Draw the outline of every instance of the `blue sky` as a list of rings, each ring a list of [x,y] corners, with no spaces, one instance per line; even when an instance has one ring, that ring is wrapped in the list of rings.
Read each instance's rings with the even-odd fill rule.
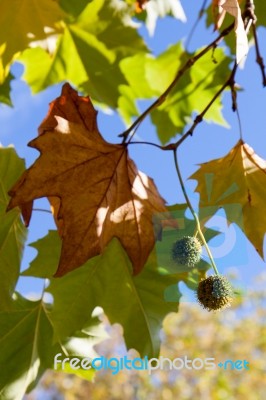
[[[37,151],[27,147],[27,143],[37,135],[37,128],[48,111],[48,103],[60,94],[61,85],[57,85],[33,96],[25,83],[19,79],[23,71],[23,67],[17,64],[12,68],[17,78],[12,84],[12,97],[14,109],[1,105],[0,110],[0,142],[5,146],[14,144],[20,157],[25,158],[27,166],[31,165],[38,155]],[[237,72],[236,82],[245,89],[238,94],[238,103],[242,126],[244,140],[252,147],[259,156],[266,159],[265,133],[266,127],[266,115],[265,111],[266,97],[266,89],[262,88],[260,71],[255,62],[255,47],[251,47],[244,69]],[[179,152],[181,169],[184,179],[188,178],[195,170],[197,164],[216,158],[224,156],[235,145],[239,138],[239,130],[236,116],[231,110],[230,94],[226,92],[223,96],[224,102],[224,116],[232,128],[228,129],[212,124],[203,123],[198,126],[192,138],[188,138],[180,148]],[[247,287],[251,284],[251,278],[264,270],[265,264],[245,238],[237,227],[233,226],[228,227],[223,212],[208,225],[214,228],[218,228],[224,232],[220,237],[212,241],[212,247],[219,269],[225,273],[233,268],[239,272],[238,282],[240,286]],[[171,155],[167,152],[163,152],[153,147],[141,145],[130,146],[130,155],[136,161],[138,168],[153,178],[162,196],[171,204],[185,202],[178,182]],[[171,18],[159,20],[154,37],[149,37],[145,28],[140,29],[152,50],[157,54],[166,49],[169,45],[186,36],[197,15],[197,10],[189,10],[187,5],[183,1],[185,10],[189,23],[183,24]],[[33,215],[28,234],[28,244],[47,234],[48,229],[55,229],[52,215],[36,211]],[[100,130],[105,138],[110,141],[116,142],[118,134],[126,128],[116,115],[108,115],[99,111],[98,123]],[[191,50],[209,43],[215,36],[211,29],[207,32],[204,28],[204,20],[196,32],[190,46]],[[25,278],[20,278],[17,289],[24,294],[39,292],[43,284],[40,279]],[[147,119],[138,130],[139,137],[143,140],[157,142],[154,128]],[[186,181],[186,186],[193,204],[197,206],[198,196],[193,191],[196,185],[196,181]],[[23,260],[23,269],[27,268],[30,262],[37,253],[27,246]],[[260,28],[258,32],[262,50],[266,59],[266,48],[262,46],[266,41],[266,30]],[[42,208],[49,209],[49,203],[44,198],[35,202],[34,208]],[[139,106],[143,109],[150,103],[140,101]]]

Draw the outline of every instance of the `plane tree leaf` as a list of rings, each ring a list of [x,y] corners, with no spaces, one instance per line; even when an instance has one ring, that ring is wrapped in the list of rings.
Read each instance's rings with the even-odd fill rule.
[[[112,107],[116,107],[119,94],[119,85],[126,82],[119,68],[119,63],[121,59],[139,52],[146,52],[147,48],[129,18],[124,16],[125,11],[121,11],[110,2],[102,0],[94,0],[88,4],[76,18],[65,19],[63,34],[59,36],[56,48],[52,57],[40,48],[29,49],[20,57],[20,61],[25,65],[25,72],[23,77],[30,86],[34,93],[38,92],[53,84],[67,80],[84,92],[89,94],[95,99]]]
[[[257,19],[256,25],[258,26],[262,25],[262,26],[266,27],[266,3],[262,1],[258,0],[254,0],[255,10],[255,12]]]
[[[248,42],[247,35],[245,31],[244,23],[242,19],[241,11],[238,0],[213,0],[213,5],[214,9],[218,9],[218,11],[215,20],[215,25],[217,29],[220,28],[224,19],[226,12],[233,16],[235,20],[235,25],[234,29],[236,37],[236,62],[239,63],[243,57],[247,55],[248,51]]]
[[[44,237],[28,245],[38,251],[38,256],[30,264],[29,268],[21,272],[21,276],[33,276],[41,278],[45,278],[52,277],[56,273],[57,265],[58,261],[60,257],[61,247],[61,243],[60,238],[57,231],[53,230],[49,230],[48,234]],[[45,264],[45,268],[41,267],[40,260],[46,260]]]
[[[0,56],[2,59],[4,67],[11,63],[16,55],[28,47],[31,42],[44,39],[49,35],[58,31],[56,24],[58,21],[62,20],[65,14],[56,1],[38,0],[13,0],[11,7],[9,2],[3,1],[0,2]]]
[[[39,128],[40,136],[29,143],[30,146],[39,150],[41,154],[32,167],[25,172],[9,192],[12,197],[8,209],[20,206],[25,215],[25,203],[27,210],[26,225],[30,220],[28,206],[36,198],[49,197],[54,210],[55,219],[63,242],[60,260],[56,276],[60,276],[83,264],[86,260],[100,253],[113,237],[118,237],[132,261],[134,273],[140,273],[154,245],[156,236],[160,234],[161,226],[156,214],[166,211],[165,202],[159,194],[153,180],[138,170],[133,162],[128,156],[127,145],[108,144],[99,133],[96,121],[96,112],[91,103],[89,98],[79,97],[76,91],[71,88],[69,84],[64,84],[62,95],[51,104],[48,115]]]
[[[73,2],[72,0],[59,0],[59,3],[62,9],[69,14],[75,17],[76,17],[82,12],[89,2],[93,1],[91,0],[81,0]]]
[[[200,165],[200,167],[190,178],[199,181],[196,190],[200,195],[200,208],[209,206],[213,207],[213,212],[223,207],[226,213],[228,221],[232,223],[236,223],[243,231],[262,258],[263,256],[263,242],[266,229],[266,216],[264,210],[265,205],[264,201],[266,194],[266,161],[259,157],[249,145],[240,140],[226,156]]]
[[[19,208],[14,208],[10,213],[6,213],[6,208],[10,199],[7,192],[15,182],[25,169],[24,161],[17,156],[16,151],[12,148],[6,148],[0,147],[0,310],[5,310],[10,308],[12,303],[12,296],[19,274],[21,260],[27,232],[21,221],[20,212]]]
[[[98,355],[92,347],[107,337],[102,328],[102,323],[99,323],[98,318],[90,318],[82,331],[73,332],[73,336],[65,337],[59,342],[54,340],[54,332],[52,324],[49,318],[49,310],[52,306],[43,302],[42,300],[34,301],[29,300],[16,293],[14,297],[12,311],[6,312],[0,312],[0,330],[1,334],[0,341],[1,350],[0,359],[0,365],[5,366],[2,369],[0,377],[0,397],[7,400],[21,400],[25,392],[33,389],[46,369],[54,367],[54,356],[61,352],[61,359],[74,356],[79,358],[88,357],[92,358]],[[94,370],[83,371],[83,376],[90,380],[94,374]],[[76,373],[80,375],[78,370],[71,369],[71,374]],[[70,372],[70,368],[65,367],[64,372]]]
[[[126,79],[126,84],[120,85],[119,90],[121,95],[118,101],[118,111],[128,125],[131,121],[132,117],[137,116],[140,114],[136,104],[136,99],[147,99],[155,97],[156,95],[153,89],[151,88],[147,79],[146,65],[147,61],[151,55],[146,55],[145,53],[141,53],[135,55],[131,57],[124,58],[120,63],[120,68]]]
[[[140,54],[121,60],[120,67],[127,81],[127,86],[123,85],[120,86],[121,97],[119,99],[119,107],[118,111],[125,120],[128,124],[132,117],[138,115],[139,111],[136,105],[136,100],[141,99],[146,99],[155,98],[159,96],[173,80],[178,69],[182,66],[186,59],[187,55],[183,50],[182,44],[178,43],[156,57],[149,54]],[[172,138],[177,133],[175,125],[173,132],[169,134],[171,130],[172,122],[168,115],[163,122],[159,119],[165,117],[160,112],[157,130],[159,137],[161,132],[160,126],[164,125],[165,129],[163,129],[164,134],[168,133]],[[180,83],[180,87],[183,88],[190,83],[190,79],[188,76],[184,76]],[[152,119],[154,118],[155,110],[152,113]],[[157,121],[152,121],[157,125]]]
[[[222,49],[217,48],[212,56],[209,52],[202,57],[194,64],[193,68],[182,77],[175,88],[167,97],[165,101],[151,113],[151,119],[156,127],[160,141],[164,144],[178,133],[182,134],[186,125],[191,121],[191,117],[194,112],[201,112],[204,107],[208,104],[230,73],[229,66],[232,58],[227,57]],[[121,91],[123,96],[119,101],[120,108],[118,112],[129,122],[131,112],[133,117],[139,112],[134,105],[134,99],[156,97],[160,96],[163,92],[173,80],[179,68],[183,66],[187,60],[192,55],[185,52],[181,44],[179,43],[170,47],[156,58],[149,55],[145,55],[137,56],[125,59],[121,62],[121,69],[129,84],[129,88],[122,86]],[[216,123],[224,126],[228,126],[222,115],[222,106],[221,99],[219,97],[205,116],[206,121]],[[143,81],[138,84],[140,71]],[[137,61],[141,61],[142,65],[136,67]]]
[[[0,102],[5,104],[9,106],[12,106],[12,103],[10,95],[11,87],[10,85],[12,80],[14,79],[14,77],[10,72],[1,85],[0,83]]]
[[[144,9],[146,12],[146,21],[145,21],[149,34],[153,36],[158,18],[162,18],[168,15],[170,15],[182,22],[186,22],[186,16],[180,1],[178,0],[150,0],[144,5]]]
[[[231,59],[227,57],[222,49],[217,48],[213,56],[209,53],[200,58],[190,71],[187,79],[182,77],[180,82],[167,98],[163,104],[153,111],[151,115],[152,122],[156,125],[157,131],[160,141],[164,144],[178,133],[180,134],[184,131],[184,127],[190,122],[192,114],[196,112],[201,112],[214,96],[217,92],[220,86],[229,75],[230,71],[229,67]],[[224,126],[228,126],[222,115],[222,103],[219,97],[205,116],[205,120],[209,122],[213,122]],[[149,74],[149,79],[152,80],[151,84],[161,94],[164,88],[160,87],[159,72],[160,68],[155,68],[154,73]],[[179,45],[179,52],[174,47],[169,49],[169,57],[173,55],[173,51],[176,55],[182,50]],[[167,124],[165,125],[167,117],[169,120],[169,132]],[[168,84],[173,80],[172,76]],[[163,61],[166,63],[167,59]]]
[[[115,238],[110,242],[102,255],[92,258],[80,268],[66,275],[59,279],[53,278],[60,255],[61,243],[57,231],[50,231],[48,235],[31,244],[38,252],[37,256],[31,263],[29,269],[23,272],[23,276],[32,276],[50,279],[50,284],[47,290],[53,296],[54,306],[49,316],[53,323],[56,337],[58,338],[70,335],[75,329],[80,329],[96,305],[102,307],[111,323],[119,323],[123,326],[125,342],[128,348],[135,348],[142,354],[151,357],[158,355],[160,343],[158,334],[164,317],[171,311],[176,311],[181,295],[177,284],[183,280],[191,290],[195,290],[198,282],[205,275],[210,265],[203,259],[196,268],[188,270],[182,266],[174,265],[171,261],[171,249],[173,244],[179,237],[195,234],[195,222],[185,217],[186,205],[176,205],[167,208],[179,225],[179,229],[164,228],[162,236],[162,241],[157,244],[141,273],[135,277],[131,274],[131,263],[119,241]],[[213,230],[206,229],[206,240],[208,241],[219,233]],[[164,213],[161,218],[167,221],[168,213]]]
[[[33,245],[38,251],[38,255],[29,268],[24,274],[42,277],[47,276],[50,280],[50,284],[47,290],[53,296],[54,306],[49,316],[55,329],[55,337],[59,338],[71,335],[74,330],[81,329],[91,313],[96,306],[101,306],[111,323],[119,323],[123,326],[125,340],[127,347],[137,349],[144,356],[154,357],[158,355],[160,346],[159,331],[164,318],[170,311],[177,311],[179,299],[181,295],[178,289],[176,277],[161,274],[157,267],[155,251],[151,254],[142,272],[134,278],[131,273],[132,267],[129,259],[119,241],[115,238],[110,242],[101,256],[94,257],[81,267],[58,279],[52,277],[57,265],[61,245],[59,237],[55,232],[50,231],[48,235]],[[171,295],[167,297],[167,288],[174,285]],[[43,258],[44,252],[48,256]]]
[[[24,299],[23,302],[19,301],[19,304],[15,304],[13,311],[0,313],[0,327],[1,335],[0,342],[1,346],[0,363],[3,366],[0,378],[1,398],[16,400],[20,400],[23,396],[29,386],[40,377],[46,368],[52,367],[53,355],[60,352],[61,348],[58,344],[53,345],[52,341],[53,335],[53,329],[42,307],[42,302],[38,301],[35,302]]]

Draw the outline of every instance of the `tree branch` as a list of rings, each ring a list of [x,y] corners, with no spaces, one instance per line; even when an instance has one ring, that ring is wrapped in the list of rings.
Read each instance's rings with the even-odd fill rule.
[[[208,0],[203,0],[203,2],[200,10],[198,14],[198,16],[189,34],[188,35],[186,42],[186,44],[185,48],[188,53],[188,51],[189,45],[196,29],[202,17],[203,17],[206,5],[206,4]]]
[[[255,43],[256,59],[256,61],[260,68],[262,76],[262,83],[265,88],[266,84],[266,77],[264,61],[262,57],[260,52],[257,34],[256,27],[257,18],[255,12],[255,8],[254,1],[252,0],[246,0],[244,15],[244,20],[247,27],[247,24],[251,22],[252,27],[252,31]]]
[[[45,212],[51,214],[53,213],[49,210],[36,208],[33,208],[33,211]]]
[[[185,72],[193,66],[197,60],[198,60],[204,55],[211,49],[216,47],[221,40],[227,35],[229,34],[234,27],[234,23],[233,23],[223,30],[218,37],[202,50],[196,55],[187,60],[187,61],[178,71],[174,79],[162,94],[142,113],[133,123],[127,130],[117,136],[123,137],[122,144],[126,143],[126,141],[131,131],[141,123],[150,113],[154,109],[163,103],[168,95],[171,91],[176,85]],[[130,139],[128,140],[132,140],[133,135],[132,135]]]
[[[256,26],[254,22],[252,25],[252,30],[255,43],[256,57],[256,61],[260,68],[262,76],[262,83],[265,88],[266,85],[266,77],[264,61],[262,57],[260,52],[258,40],[257,35]]]
[[[130,141],[125,144],[144,144],[151,145],[166,151],[170,150],[174,150],[178,148],[188,136],[192,136],[195,129],[200,122],[202,122],[204,116],[211,107],[215,101],[228,86],[229,86],[231,90],[232,102],[232,110],[237,111],[236,91],[235,88],[235,76],[237,69],[237,63],[235,62],[234,66],[230,74],[230,75],[226,81],[217,92],[210,101],[201,113],[197,115],[192,126],[189,129],[178,141],[164,146],[161,146],[151,142],[132,142]],[[240,136],[242,136],[241,128],[240,130]]]
[[[184,140],[189,136],[192,136],[195,129],[200,122],[202,122],[204,116],[210,108],[215,101],[226,88],[228,85],[231,89],[231,93],[234,93],[235,93],[235,89],[234,85],[235,83],[234,79],[237,68],[237,66],[236,61],[230,75],[226,81],[221,87],[208,104],[201,113],[197,115],[192,126],[190,128],[176,143],[171,144],[172,149],[175,148],[179,147]],[[235,112],[234,106],[235,108],[236,106],[235,96],[232,94],[232,108]]]

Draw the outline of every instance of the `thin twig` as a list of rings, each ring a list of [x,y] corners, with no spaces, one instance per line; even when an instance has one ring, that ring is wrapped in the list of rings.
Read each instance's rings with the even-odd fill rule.
[[[234,72],[232,76],[231,75],[231,80],[229,84],[231,92],[232,106],[232,111],[236,113],[238,122],[240,139],[243,140],[243,135],[241,121],[240,115],[237,102],[237,93],[235,85],[235,79],[234,79],[237,68],[237,66],[236,61],[232,72]]]
[[[257,34],[256,26],[257,18],[255,12],[255,8],[254,1],[252,0],[246,0],[244,15],[245,24],[250,23],[251,22],[253,37],[254,37],[256,54],[256,61],[260,68],[262,76],[262,83],[265,88],[266,85],[266,77],[264,61],[262,57],[260,52]]]
[[[219,275],[219,272],[216,266],[215,262],[208,245],[205,239],[203,232],[202,233],[200,222],[196,212],[194,210],[186,191],[181,173],[179,167],[177,157],[177,149],[173,150],[174,157],[174,161],[177,173],[181,187],[183,193],[186,200],[186,202],[195,220],[198,232],[199,235],[206,249],[213,268],[216,275]]]
[[[161,146],[151,142],[129,142],[126,144],[134,144],[132,143],[140,144],[146,144],[154,146],[163,150],[174,150],[179,147],[188,136],[192,136],[195,129],[200,122],[202,122],[204,116],[211,107],[215,101],[228,86],[229,86],[231,90],[232,100],[232,107],[233,111],[237,111],[236,93],[235,86],[235,76],[237,69],[237,63],[235,62],[234,66],[230,74],[230,75],[226,81],[216,93],[201,113],[197,115],[192,125],[189,129],[177,142],[171,143],[165,146]],[[240,135],[242,138],[242,131],[240,126]],[[238,116],[239,118],[239,113]]]
[[[234,83],[234,79],[237,68],[237,64],[235,63],[233,68],[228,79],[226,81],[221,87],[208,104],[201,113],[197,115],[192,126],[189,129],[176,143],[172,144],[172,146],[176,148],[180,146],[183,141],[189,136],[192,136],[195,129],[200,122],[202,122],[204,116],[210,108],[215,101],[226,88],[228,86],[233,87]]]
[[[237,94],[235,86],[235,81],[234,79],[237,67],[237,65],[235,61],[233,72],[234,70],[234,72],[233,76],[232,76],[229,84],[231,92],[232,107],[232,111],[234,112],[236,111],[238,107],[237,106]]]
[[[234,23],[223,30],[218,37],[202,50],[196,55],[188,59],[186,63],[179,69],[174,79],[162,94],[142,113],[133,123],[127,130],[117,136],[123,137],[122,143],[125,143],[131,131],[141,123],[150,113],[154,109],[163,103],[170,92],[175,87],[179,80],[184,74],[187,70],[191,68],[195,63],[197,61],[211,49],[217,45],[227,34],[229,34],[234,27]],[[131,137],[130,141],[132,139],[132,135]]]
[[[258,40],[257,35],[256,26],[253,22],[252,29],[253,35],[255,43],[256,57],[256,61],[260,68],[262,76],[262,83],[265,88],[266,85],[266,77],[264,61],[262,57],[260,52]]]
[[[200,10],[197,17],[196,21],[195,21],[191,30],[186,41],[185,51],[186,50],[188,52],[189,45],[196,29],[202,17],[203,17],[206,5],[206,4],[208,0],[203,0],[203,2]]]
[[[45,212],[51,214],[53,213],[49,210],[41,209],[37,208],[33,208],[33,211]]]
[[[127,143],[127,145],[138,144],[143,144],[153,146],[159,148],[161,150],[165,150],[165,146],[162,146],[155,143],[143,141],[137,141],[131,142],[131,141]]]

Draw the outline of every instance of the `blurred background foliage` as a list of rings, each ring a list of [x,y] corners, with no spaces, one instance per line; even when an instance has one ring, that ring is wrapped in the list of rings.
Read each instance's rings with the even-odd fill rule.
[[[248,360],[250,370],[224,370],[217,367],[212,370],[190,370],[186,369],[178,370],[155,370],[149,375],[148,371],[126,370],[120,371],[117,375],[113,375],[111,370],[103,370],[96,372],[93,383],[71,374],[66,374],[61,372],[47,371],[36,389],[29,395],[25,396],[25,400],[85,400],[89,399],[132,400],[171,400],[178,399],[187,400],[191,399],[218,400],[256,400],[265,398],[266,384],[265,380],[266,364],[265,356],[266,350],[266,311],[265,307],[266,297],[266,273],[254,279],[254,290],[239,296],[230,309],[222,313],[210,313],[202,309],[196,303],[180,302],[180,313],[171,313],[165,319],[161,335],[162,339],[161,356],[172,359],[188,357],[189,359],[200,358],[215,358],[215,363],[222,362],[229,359],[236,360]],[[122,337],[122,331],[119,325],[110,326],[107,320],[103,317],[106,327],[110,334],[110,338],[95,346],[99,353],[109,358],[123,356],[125,352],[125,346]],[[138,356],[130,351],[132,356]]]

